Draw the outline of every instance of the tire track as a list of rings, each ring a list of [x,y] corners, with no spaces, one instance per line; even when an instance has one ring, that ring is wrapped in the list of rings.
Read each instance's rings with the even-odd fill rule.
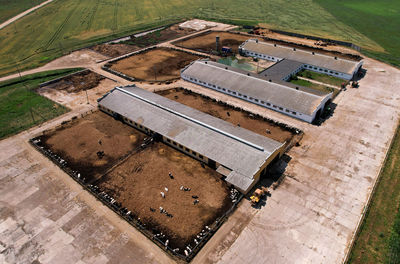
[[[93,7],[91,15],[89,20],[88,23],[86,30],[88,31],[91,27],[96,13],[97,13],[98,7],[100,3],[100,0],[97,0],[95,6]]]
[[[118,19],[118,0],[115,0],[114,4],[114,8],[113,21],[112,30],[113,32],[117,30],[118,28],[118,22],[117,17]]]
[[[61,32],[65,26],[68,22],[70,18],[75,11],[77,7],[79,4],[79,2],[77,2],[74,8],[69,12],[67,16],[61,24],[53,35],[43,48],[44,51],[46,51],[49,47],[54,42]]]

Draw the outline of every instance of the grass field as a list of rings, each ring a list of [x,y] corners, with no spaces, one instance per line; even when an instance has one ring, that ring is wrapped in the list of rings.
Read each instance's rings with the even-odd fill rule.
[[[13,0],[0,0],[0,23],[1,23],[20,13],[45,1],[46,0],[17,0],[19,1]]]
[[[372,202],[364,220],[349,259],[348,263],[400,263],[400,213],[399,209],[400,203],[400,127],[398,127],[395,137],[386,162],[382,171],[379,182],[374,194]]]
[[[378,1],[370,0],[316,0],[316,2],[339,21],[350,26],[355,30],[370,39],[373,40],[385,50],[379,50],[375,49],[362,51],[367,55],[375,57],[381,60],[400,66],[400,1],[396,0],[382,0]],[[358,43],[363,47],[363,43]]]
[[[0,83],[0,139],[19,132],[69,111],[64,107],[55,103],[48,99],[39,95],[34,91],[40,83],[77,71],[77,69],[69,69],[67,70],[61,70],[45,72],[26,76],[22,80],[14,79],[6,82]]]
[[[342,82],[343,83],[347,81],[336,77],[325,74],[315,72],[307,70],[302,70],[296,75],[301,76],[310,79],[328,84],[334,85],[340,87],[341,87]]]
[[[255,24],[259,22],[272,27],[302,33],[317,35],[354,42],[375,52],[384,52],[384,44],[375,34],[367,35],[368,31],[353,27],[352,21],[343,22],[336,17],[335,10],[325,9],[313,0],[300,0],[296,1],[276,0],[268,1],[246,0],[166,0],[138,1],[133,4],[128,0],[66,0],[62,1],[58,0],[17,21],[14,26],[9,26],[0,31],[0,76],[16,71],[17,61],[23,69],[36,67],[50,61],[64,52],[116,37],[190,17],[194,17],[246,24]],[[393,33],[393,28],[373,27],[383,35]],[[391,45],[398,46],[400,41],[396,37],[391,37],[396,42]],[[400,8],[393,4],[393,8],[397,12]],[[345,3],[358,3],[352,0]],[[364,15],[361,19],[370,19]]]
[[[340,92],[339,89],[335,89],[330,87],[328,87],[318,84],[313,83],[309,81],[301,79],[291,79],[290,82],[298,85],[308,87],[317,90],[325,92],[333,92],[333,97],[336,97],[339,92]]]

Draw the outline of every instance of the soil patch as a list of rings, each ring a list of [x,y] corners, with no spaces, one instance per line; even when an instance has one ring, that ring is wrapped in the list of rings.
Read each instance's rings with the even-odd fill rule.
[[[220,40],[220,46],[226,46],[232,48],[233,53],[238,53],[238,47],[245,41],[251,38],[250,36],[241,35],[227,32],[212,32],[205,34],[184,40],[178,41],[174,43],[177,46],[194,50],[208,53],[212,53],[216,51],[216,37],[219,36]]]
[[[290,142],[299,140],[295,134],[273,123],[257,117],[248,112],[237,110],[230,106],[219,104],[219,103],[199,94],[180,88],[174,88],[157,92],[159,94],[170,99],[178,102],[213,116],[222,119],[235,125],[239,125],[244,128],[256,133],[281,142]]]
[[[139,50],[141,48],[134,45],[120,44],[102,44],[91,47],[91,49],[101,54],[112,58],[121,56],[125,54]]]
[[[217,218],[221,216],[233,205],[229,197],[229,189],[224,181],[220,179],[220,175],[214,170],[208,167],[202,167],[200,162],[160,142],[155,142],[145,149],[134,154],[95,184],[111,195],[126,208],[131,211],[133,216],[137,218],[156,234],[161,232],[165,234],[171,248],[179,248],[182,255],[184,247],[193,241],[196,236],[208,225],[214,223]],[[160,212],[160,207],[166,210],[172,217]],[[181,191],[181,186],[192,189],[189,191]],[[169,177],[169,172],[173,174],[173,179]],[[165,193],[165,198],[161,197],[161,192]],[[193,204],[196,198],[200,203]]]
[[[110,168],[120,160],[137,148],[143,141],[145,135],[137,130],[126,125],[116,120],[110,116],[99,111],[94,113],[73,121],[54,131],[40,137],[43,147],[50,149],[51,151],[64,159],[72,170],[76,170],[89,182],[105,173]],[[105,156],[99,157],[97,152],[103,152]]]
[[[91,47],[91,49],[101,54],[112,58],[121,56],[128,53],[132,52],[166,41],[181,37],[190,34],[194,32],[194,30],[188,29],[182,29],[177,25],[173,25],[169,27],[161,30],[160,30],[144,35],[140,35],[139,37],[135,37],[135,35],[131,35],[130,39],[116,43],[106,43],[98,45]]]
[[[165,48],[155,48],[129,57],[118,61],[112,64],[111,69],[132,77],[138,80],[151,81],[166,81],[176,79],[180,77],[180,70],[192,62],[203,57],[200,57],[186,52]]]
[[[46,86],[47,88],[61,91],[65,91],[69,93],[76,93],[82,91],[91,89],[98,86],[101,80],[105,79],[105,77],[91,71],[83,71],[66,77],[61,79],[57,82]]]

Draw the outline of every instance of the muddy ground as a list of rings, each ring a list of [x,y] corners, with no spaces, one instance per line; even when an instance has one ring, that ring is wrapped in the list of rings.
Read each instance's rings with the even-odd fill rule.
[[[144,134],[135,129],[123,124],[103,112],[98,111],[81,118],[73,121],[67,124],[62,128],[45,135],[41,136],[42,144],[67,161],[68,167],[81,173],[81,177],[85,177],[88,182],[92,181],[103,174],[116,163],[139,146],[143,142]],[[104,157],[99,158],[97,154],[100,151],[104,151]]]
[[[103,55],[107,56],[111,58],[118,57],[128,53],[136,51],[140,49],[140,47],[134,45],[122,44],[117,43],[115,44],[101,44],[91,47],[91,49]]]
[[[220,46],[227,46],[231,48],[234,53],[238,53],[238,47],[245,41],[252,37],[226,32],[212,32],[207,34],[206,34],[184,40],[178,41],[174,43],[176,46],[190,49],[203,52],[210,53],[216,50],[216,36],[220,36]]]
[[[194,237],[207,225],[211,225],[218,217],[223,215],[232,205],[229,195],[229,190],[225,182],[220,179],[220,175],[214,170],[208,167],[202,167],[200,162],[160,142],[156,142],[143,150],[130,156],[127,160],[97,182],[96,185],[110,194],[137,217],[156,233],[162,232],[166,234],[172,248],[180,247],[180,254],[188,243],[193,242]],[[164,208],[172,217],[160,212],[160,207]],[[181,186],[191,188],[190,191],[179,190]],[[198,196],[199,203],[195,205],[193,196]],[[169,178],[169,171],[173,174],[174,179]],[[165,192],[165,198],[161,197],[161,192]]]
[[[170,99],[181,103],[231,123],[235,125],[239,125],[244,128],[264,136],[271,138],[280,142],[289,142],[293,140],[298,140],[293,133],[278,126],[271,122],[265,121],[261,118],[251,117],[249,113],[243,112],[239,110],[236,110],[231,107],[219,104],[210,99],[204,97],[199,94],[180,88],[173,88],[166,90],[157,92],[157,93]]]
[[[99,84],[105,77],[101,75],[91,71],[85,71],[81,72],[63,78],[57,82],[46,86],[49,90],[50,89],[61,91],[65,91],[69,93],[79,93],[77,92],[88,90],[98,86]]]
[[[132,35],[130,40],[128,40],[118,43],[106,43],[98,45],[91,47],[91,49],[101,54],[112,58],[121,56],[128,53],[133,52],[146,47],[158,44],[159,43],[177,38],[190,34],[194,32],[194,30],[188,29],[180,29],[178,25],[174,25],[162,30],[153,32],[139,37]]]
[[[112,64],[111,69],[121,72],[138,80],[151,81],[166,81],[176,79],[180,77],[180,70],[193,61],[201,58],[203,58],[186,52],[165,48],[155,48],[157,49],[152,49],[116,62]]]

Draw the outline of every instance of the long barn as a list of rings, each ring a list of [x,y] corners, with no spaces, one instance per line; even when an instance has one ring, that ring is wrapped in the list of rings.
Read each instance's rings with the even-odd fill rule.
[[[351,80],[361,67],[364,61],[354,61],[341,58],[334,56],[330,56],[316,52],[299,49],[260,41],[256,39],[249,39],[239,46],[239,52],[243,55],[254,57],[260,59],[278,62],[285,59],[287,59],[303,63],[302,68],[313,71],[333,76],[347,80]]]
[[[266,174],[268,165],[283,154],[285,143],[281,143],[237,126],[156,94],[147,91],[134,86],[117,87],[98,100],[98,109],[154,137],[217,170],[228,183],[234,186],[243,193],[247,193],[257,182],[261,175]]]
[[[203,86],[250,102],[305,121],[311,123],[318,118],[322,111],[330,102],[332,98],[332,93],[325,93],[311,90],[305,87],[294,86],[285,82],[277,77],[269,79],[269,75],[258,74],[249,72],[207,60],[198,60],[185,67],[181,72],[181,78],[187,81],[195,83]],[[295,70],[299,67],[297,67],[289,70]]]

